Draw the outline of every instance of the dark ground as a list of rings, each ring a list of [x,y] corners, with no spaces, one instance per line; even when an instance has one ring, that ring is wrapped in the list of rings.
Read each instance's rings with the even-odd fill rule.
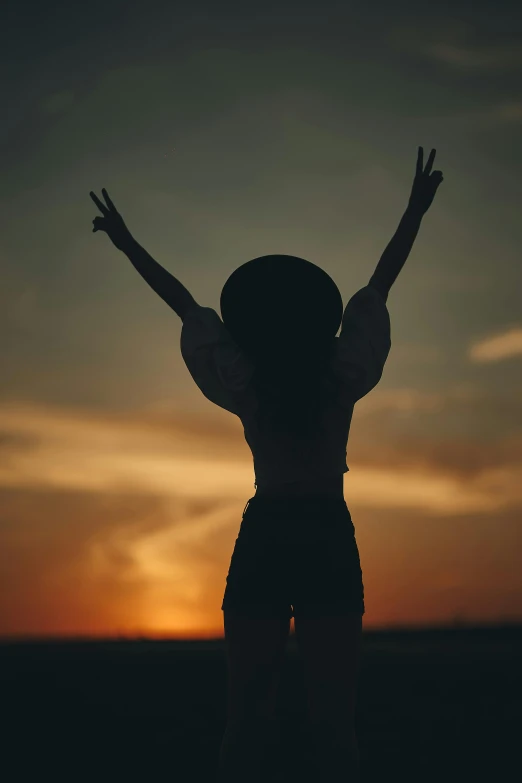
[[[9,783],[24,781],[183,781],[215,781],[215,765],[225,721],[226,668],[222,641],[192,643],[143,641],[6,643],[0,645],[0,674],[2,729],[2,779]],[[359,690],[357,723],[364,783],[396,781],[501,782],[522,779],[521,748],[522,724],[522,626],[505,628],[412,632],[365,632]],[[291,637],[280,697],[280,710],[285,740],[279,751],[283,770],[272,775],[270,783],[314,780],[313,765],[301,732],[306,704],[300,662]]]

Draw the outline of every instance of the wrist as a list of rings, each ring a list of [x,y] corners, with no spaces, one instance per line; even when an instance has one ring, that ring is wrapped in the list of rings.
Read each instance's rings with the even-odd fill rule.
[[[135,248],[138,243],[130,233],[129,235],[124,237],[118,244],[119,249],[126,254]]]
[[[420,221],[424,217],[425,212],[419,205],[414,202],[409,202],[405,211],[405,214]]]

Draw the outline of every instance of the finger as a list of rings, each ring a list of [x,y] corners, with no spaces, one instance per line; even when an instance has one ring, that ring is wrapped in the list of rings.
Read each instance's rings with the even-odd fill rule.
[[[104,219],[100,217],[96,217],[93,221],[93,227],[94,225],[93,231],[101,230],[105,230],[104,223]]]
[[[104,188],[102,188],[102,193],[109,208],[110,209],[116,212],[117,211],[112,201],[109,196],[108,191]]]
[[[92,199],[98,208],[102,213],[104,216],[108,216],[109,212],[109,211],[106,206],[101,202],[95,194],[95,193],[91,191],[90,195]]]
[[[422,173],[423,161],[423,149],[420,145],[418,148],[418,153],[416,167],[416,174],[420,174]]]
[[[429,156],[424,173],[426,174],[430,174],[435,157],[436,153],[436,149],[432,149]]]

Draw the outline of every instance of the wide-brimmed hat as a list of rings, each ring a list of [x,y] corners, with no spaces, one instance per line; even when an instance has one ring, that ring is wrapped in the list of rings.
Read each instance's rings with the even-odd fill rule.
[[[301,338],[320,341],[335,336],[342,321],[343,309],[342,296],[333,279],[320,267],[304,259],[288,255],[265,255],[251,260],[241,265],[229,276],[221,292],[220,306],[223,323],[237,344],[244,349],[254,351],[266,345],[273,345]]]

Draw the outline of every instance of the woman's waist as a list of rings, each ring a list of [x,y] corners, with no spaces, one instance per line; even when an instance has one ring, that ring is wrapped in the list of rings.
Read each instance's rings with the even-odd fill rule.
[[[255,498],[298,498],[300,497],[309,499],[313,497],[324,498],[335,498],[344,500],[344,492],[343,473],[336,476],[304,478],[298,481],[278,483],[272,482],[259,483],[256,488]]]
[[[257,493],[248,500],[244,509],[241,528],[257,528],[257,522],[262,523],[260,529],[276,526],[291,527],[296,524],[298,528],[310,526],[315,530],[319,528],[329,528],[346,521],[353,530],[351,515],[343,495],[338,493],[334,494],[313,494],[291,495],[287,494],[273,495]]]

